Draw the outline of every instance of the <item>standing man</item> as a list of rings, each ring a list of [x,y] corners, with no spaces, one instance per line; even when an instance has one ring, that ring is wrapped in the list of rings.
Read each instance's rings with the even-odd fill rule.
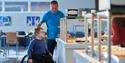
[[[49,50],[52,55],[54,51],[54,49],[56,45],[57,44],[55,39],[58,38],[58,34],[60,33],[60,27],[59,29],[60,23],[60,19],[64,17],[64,14],[60,11],[58,9],[58,2],[54,0],[55,1],[51,1],[51,10],[49,11],[44,15],[42,20],[41,23],[38,24],[38,28],[39,27],[44,23],[46,23],[47,27],[47,31],[48,37],[47,42],[48,50]]]

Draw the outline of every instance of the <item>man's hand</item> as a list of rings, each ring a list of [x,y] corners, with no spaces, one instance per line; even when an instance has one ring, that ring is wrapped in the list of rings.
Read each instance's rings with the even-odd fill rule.
[[[40,28],[41,27],[41,23],[40,22],[37,26],[37,28]]]
[[[28,63],[33,63],[32,59],[30,59],[29,58]]]

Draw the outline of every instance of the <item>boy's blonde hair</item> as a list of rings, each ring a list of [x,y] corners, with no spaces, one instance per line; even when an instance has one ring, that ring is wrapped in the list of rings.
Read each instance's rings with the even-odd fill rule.
[[[35,28],[34,33],[36,37],[37,35],[38,33],[39,35],[40,30],[43,30],[43,28],[39,27],[37,28]]]

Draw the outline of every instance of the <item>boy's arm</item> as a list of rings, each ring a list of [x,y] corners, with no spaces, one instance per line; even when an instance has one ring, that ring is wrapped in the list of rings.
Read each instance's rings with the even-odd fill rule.
[[[32,56],[34,43],[35,42],[31,41],[28,48],[28,58],[31,59],[32,59]]]

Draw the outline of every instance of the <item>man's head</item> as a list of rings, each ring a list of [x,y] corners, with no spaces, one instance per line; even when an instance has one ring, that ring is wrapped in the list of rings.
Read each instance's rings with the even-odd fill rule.
[[[51,1],[51,9],[55,14],[58,10],[58,2],[54,0],[55,1]]]
[[[39,37],[40,38],[45,38],[45,31],[43,31],[43,28],[42,28],[38,27],[40,28],[35,28],[35,33],[34,31],[35,36]]]

